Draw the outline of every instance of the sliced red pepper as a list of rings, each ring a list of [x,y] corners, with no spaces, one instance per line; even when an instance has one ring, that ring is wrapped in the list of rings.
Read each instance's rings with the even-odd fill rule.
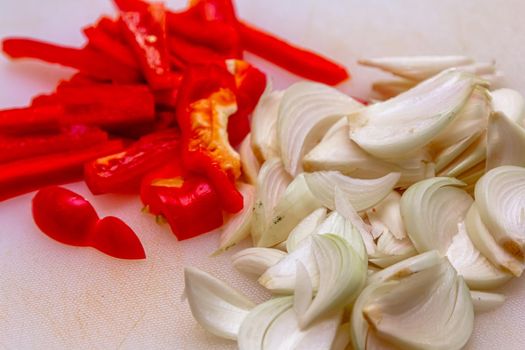
[[[237,89],[236,92],[238,108],[237,112],[230,117],[228,124],[228,133],[230,144],[234,146],[238,145],[248,134],[250,130],[250,119],[249,117],[255,108],[266,87],[267,82],[266,75],[251,65],[244,61],[238,60],[228,60],[227,65],[230,72],[234,75]]]
[[[342,66],[326,58],[307,50],[296,47],[279,38],[255,28],[245,23],[240,22],[238,28],[243,46],[249,51],[297,75],[311,80],[333,85],[340,83],[349,78],[347,70]]]
[[[0,163],[4,163],[17,160],[49,154],[60,152],[71,151],[84,148],[108,141],[107,133],[97,128],[91,128],[81,125],[64,128],[60,133],[34,135],[30,136],[12,137],[8,136],[0,137]]]
[[[115,153],[123,149],[123,145],[121,141],[110,141],[92,147],[71,152],[63,152],[26,159],[4,164],[0,164],[0,200],[4,200],[15,196],[35,190],[43,186],[63,183],[75,181],[81,179],[83,174],[83,166],[87,162],[102,156]]]
[[[173,36],[167,39],[170,52],[173,55],[186,65],[191,64],[205,64],[211,62],[221,62],[230,57],[234,57],[236,56],[221,54],[207,47],[191,43],[183,39]]]
[[[100,219],[92,205],[80,195],[61,187],[52,186],[41,189],[34,197],[32,203],[32,210],[34,221],[41,231],[50,237],[64,244],[75,246],[90,246],[113,257],[124,259],[145,259],[145,253],[139,239],[127,224],[115,217],[110,216]]]
[[[30,39],[11,38],[3,41],[3,51],[12,58],[33,58],[45,61],[51,63],[55,63],[74,68],[95,78],[104,80],[107,79],[117,82],[128,83],[136,82],[141,80],[141,75],[139,71],[105,58],[92,50],[65,47]]]
[[[58,130],[60,125],[61,117],[64,113],[63,107],[59,105],[48,105],[46,106],[40,106],[23,108],[9,109],[0,111],[0,133],[23,134],[28,134],[37,132]]]
[[[141,198],[143,203],[148,206],[150,212],[155,215],[162,215],[168,222],[173,232],[179,240],[191,238],[218,228],[223,224],[223,218],[219,196],[210,182],[201,176],[185,173],[176,160],[167,166],[150,174],[144,178],[141,188]]]
[[[220,21],[232,24],[236,24],[237,19],[234,6],[232,0],[190,0],[190,7],[192,8],[195,15],[208,21]]]
[[[93,194],[97,194],[125,192],[123,193],[138,193],[143,176],[147,173],[167,162],[169,162],[178,157],[177,150],[180,144],[180,137],[178,131],[170,130],[153,134],[146,136],[122,152],[100,158],[86,164],[84,171],[86,183]]]
[[[91,45],[116,61],[136,69],[140,68],[138,62],[134,56],[133,52],[129,47],[113,36],[100,28],[94,27],[86,27],[83,31],[88,40],[90,45]]]
[[[166,40],[165,7],[161,4],[151,4],[146,11],[127,10],[125,7],[121,9],[121,20],[123,31],[128,42],[134,51],[142,67],[142,71],[150,85],[154,89],[166,89],[176,85],[177,79],[171,72],[171,65]]]
[[[211,65],[188,67],[179,94],[177,110],[177,119],[182,132],[183,142],[182,156],[184,167],[204,175],[211,181],[219,195],[223,209],[229,212],[237,212],[242,209],[243,203],[242,196],[235,187],[234,181],[241,175],[239,154],[228,144],[227,131],[228,117],[235,113],[237,108],[235,98],[235,81],[223,65]]]

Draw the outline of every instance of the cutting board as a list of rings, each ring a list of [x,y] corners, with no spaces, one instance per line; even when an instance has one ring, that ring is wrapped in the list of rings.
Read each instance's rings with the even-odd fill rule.
[[[141,205],[137,197],[109,195],[93,197],[82,183],[67,185],[90,200],[102,215],[116,215],[125,220],[139,235],[148,256],[146,261],[123,261],[110,258],[92,249],[68,247],[51,240],[35,228],[30,213],[31,193],[0,204],[0,349],[235,349],[235,343],[210,336],[193,321],[186,302],[182,300],[184,266],[197,266],[225,280],[260,302],[269,296],[253,282],[233,269],[229,261],[231,253],[216,257],[208,257],[217,247],[218,233],[211,233],[188,241],[178,242],[166,226],[158,226],[151,216],[140,213]],[[360,98],[368,95],[370,81],[382,74],[356,65],[357,58],[390,55],[436,54],[467,54],[479,60],[496,60],[498,67],[506,73],[505,84],[525,93],[525,46],[524,1],[454,0],[419,1],[415,0],[341,0],[263,1],[237,0],[239,16],[297,43],[321,52],[348,65],[354,78],[340,88]],[[101,13],[113,13],[109,0],[3,0],[0,4],[0,38],[10,35],[26,35],[79,46],[83,41],[79,28],[94,21]],[[475,332],[466,349],[523,349],[525,337],[525,286],[523,277],[510,283],[502,289],[508,300],[499,310],[477,316]],[[0,57],[0,107],[25,105],[32,95],[52,90],[57,80],[70,75],[72,70],[28,61],[14,64]],[[298,79],[252,56],[247,56],[271,76],[276,87],[283,88]],[[174,8],[183,6],[182,1],[168,1]],[[247,246],[247,241],[234,251]]]

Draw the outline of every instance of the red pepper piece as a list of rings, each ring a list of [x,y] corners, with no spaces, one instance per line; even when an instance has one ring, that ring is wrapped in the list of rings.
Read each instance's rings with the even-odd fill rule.
[[[83,31],[88,40],[90,45],[91,45],[116,61],[136,69],[140,68],[138,62],[135,58],[132,50],[118,39],[101,29],[94,27],[87,27]]]
[[[110,256],[121,259],[145,259],[146,257],[144,249],[139,239],[135,233],[127,224],[117,217],[109,216],[98,221],[94,228],[92,236],[91,246],[104,253]]]
[[[205,64],[211,62],[221,62],[230,57],[237,57],[234,55],[227,55],[219,53],[207,47],[191,43],[183,39],[174,36],[168,37],[168,44],[170,53],[186,65],[191,64]]]
[[[267,80],[265,74],[251,65],[244,61],[238,60],[227,60],[228,68],[235,78],[237,89],[236,93],[237,99],[238,109],[236,113],[230,117],[228,124],[228,133],[230,144],[234,146],[238,145],[246,136],[250,130],[250,119],[249,117],[256,106],[266,87]]]
[[[45,94],[44,94],[33,97],[31,103],[31,107],[56,106],[60,103],[56,95],[54,94],[47,95]]]
[[[234,6],[232,0],[190,0],[190,5],[194,10],[195,15],[199,17],[208,21],[221,21],[233,24],[237,22],[237,19]]]
[[[64,112],[62,106],[56,105],[45,106],[11,109],[0,111],[0,133],[25,134],[37,132],[58,130],[59,128],[61,117]]]
[[[113,257],[124,259],[145,259],[145,253],[140,241],[134,232],[122,220],[111,216],[100,219],[92,205],[80,195],[61,187],[52,186],[41,189],[34,197],[32,203],[32,210],[34,221],[41,231],[50,237],[64,244],[76,246],[90,246]]]
[[[99,218],[95,210],[91,204],[81,196],[67,189],[55,186],[51,186],[42,189],[34,196],[32,203],[32,211],[34,220],[40,230],[52,238],[62,243],[77,246],[90,246],[90,235]]]
[[[125,41],[121,27],[118,21],[111,19],[107,17],[101,17],[96,25],[96,28],[101,30],[105,32],[112,37],[119,40],[120,41],[125,42]]]
[[[63,152],[26,159],[0,165],[0,201],[25,193],[35,190],[43,186],[63,183],[75,181],[82,178],[84,164],[89,161],[109,154],[113,154],[121,150],[123,146],[121,141],[109,141],[96,146],[71,152]]]
[[[141,80],[140,72],[135,69],[125,66],[115,62],[110,59],[106,59],[99,54],[89,49],[81,49],[64,47],[39,41],[28,39],[11,38],[3,41],[3,51],[12,58],[33,58],[45,61],[51,63],[55,63],[74,68],[95,78],[104,80],[107,79],[117,82],[124,83],[129,83],[136,82]]]
[[[223,218],[220,200],[215,189],[208,180],[198,175],[184,174],[177,162],[173,161],[170,165],[150,174],[143,180],[141,188],[141,198],[143,203],[148,206],[150,212],[155,215],[162,215],[168,222],[173,232],[179,240],[188,239],[215,229],[223,225]]]
[[[60,152],[71,151],[84,148],[108,141],[107,133],[97,128],[90,128],[80,125],[65,128],[59,133],[34,135],[30,136],[12,137],[0,137],[0,163],[4,163],[17,160],[49,154]]]
[[[134,51],[142,67],[142,71],[150,85],[154,89],[166,89],[176,85],[176,78],[171,73],[170,59],[166,43],[165,7],[161,4],[153,4],[148,7],[147,11],[128,11],[125,7],[121,9],[121,21],[124,34],[128,42]]]
[[[86,183],[93,194],[126,192],[131,193],[135,192],[138,193],[143,176],[150,171],[177,157],[176,151],[180,144],[180,137],[177,131],[171,130],[160,132],[146,136],[122,152],[100,158],[86,164],[84,171]]]
[[[349,74],[344,67],[319,55],[309,51],[293,46],[285,41],[244,23],[240,22],[238,28],[243,46],[249,51],[299,76],[312,80],[332,85],[340,83],[349,78]]]
[[[213,184],[220,197],[223,209],[229,212],[237,212],[242,209],[243,203],[242,196],[235,187],[234,181],[240,176],[240,157],[231,147],[227,138],[227,127],[228,117],[235,112],[237,108],[234,94],[235,84],[233,77],[224,66],[210,65],[204,66],[194,66],[187,69],[179,92],[178,105],[176,111],[183,138],[183,146],[182,157],[184,167],[206,176]]]

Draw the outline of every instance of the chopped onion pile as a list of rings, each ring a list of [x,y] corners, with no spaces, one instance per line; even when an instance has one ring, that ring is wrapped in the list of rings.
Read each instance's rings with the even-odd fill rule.
[[[273,298],[256,306],[224,283],[196,269],[186,269],[186,292],[194,317],[206,329],[222,338],[237,339],[240,349],[413,349],[461,349],[472,335],[475,312],[487,312],[505,303],[504,295],[489,291],[521,275],[525,266],[525,100],[521,94],[511,89],[490,90],[491,84],[500,74],[492,63],[480,63],[463,56],[426,56],[361,60],[362,64],[384,70],[398,76],[398,80],[374,85],[388,100],[364,106],[335,89],[315,83],[298,83],[283,91],[267,91],[254,112],[251,135],[240,147],[246,184],[241,185],[245,200],[245,210],[229,218],[222,233],[219,253],[251,235],[255,247],[238,251],[233,257],[233,265],[242,272],[256,277],[259,284],[273,294]]]

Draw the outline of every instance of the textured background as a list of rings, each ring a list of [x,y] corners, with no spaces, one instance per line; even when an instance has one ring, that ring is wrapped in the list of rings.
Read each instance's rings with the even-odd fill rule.
[[[235,349],[235,344],[207,334],[193,321],[186,303],[181,301],[183,266],[190,265],[200,267],[240,288],[260,302],[266,295],[254,283],[231,268],[228,255],[217,258],[208,258],[217,245],[217,234],[211,234],[186,242],[177,242],[166,227],[157,226],[152,218],[140,213],[141,206],[137,198],[126,196],[104,196],[93,198],[82,183],[68,186],[91,199],[101,214],[121,216],[138,232],[149,258],[141,262],[120,261],[105,256],[94,250],[67,247],[50,240],[35,229],[30,214],[31,194],[0,204],[0,348],[11,349]],[[347,64],[356,78],[341,88],[357,96],[366,96],[369,82],[377,73],[365,68],[356,68],[355,59],[368,56],[419,54],[468,54],[479,60],[496,60],[499,68],[507,73],[507,84],[525,93],[525,46],[524,1],[452,0],[420,1],[416,0],[322,1],[238,0],[238,11],[241,17],[303,45],[316,49]],[[9,35],[29,35],[68,44],[79,44],[83,41],[78,28],[95,20],[101,12],[111,13],[110,0],[21,0],[13,1],[1,0],[0,5],[0,38]],[[522,277],[503,288],[508,300],[501,309],[477,317],[475,334],[467,349],[522,349],[525,338],[525,288]],[[0,106],[25,105],[33,94],[52,90],[57,79],[70,75],[71,70],[30,62],[10,64],[2,57],[0,61]],[[274,76],[276,87],[284,87],[297,79],[261,62],[261,67]],[[175,6],[182,6],[182,1],[168,1]]]

